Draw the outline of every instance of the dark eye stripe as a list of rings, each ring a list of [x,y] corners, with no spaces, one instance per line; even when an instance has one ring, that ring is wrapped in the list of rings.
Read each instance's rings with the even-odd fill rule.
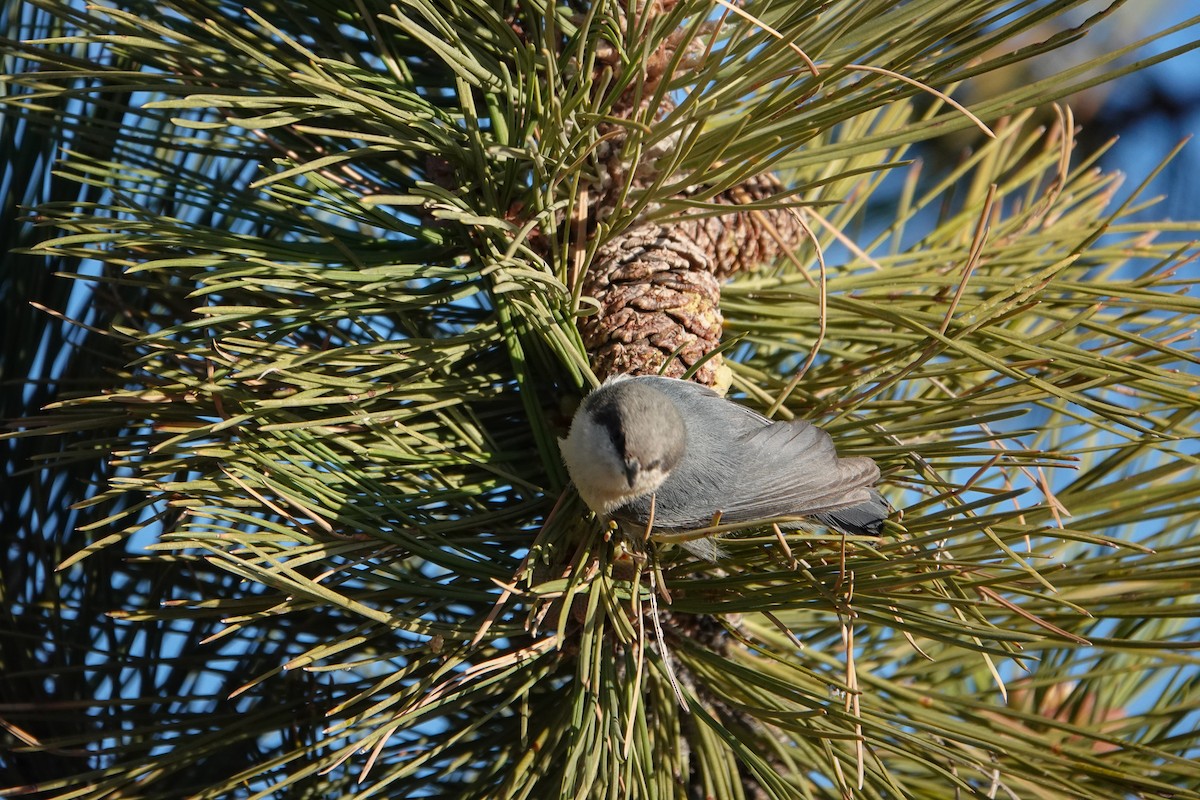
[[[603,395],[595,398],[592,409],[593,417],[597,423],[606,429],[619,455],[624,457],[626,450],[625,433],[619,410],[612,393],[604,393]]]

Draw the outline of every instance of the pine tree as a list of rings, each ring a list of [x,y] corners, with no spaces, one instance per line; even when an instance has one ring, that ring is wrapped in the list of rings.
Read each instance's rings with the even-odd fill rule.
[[[1122,60],[1145,44],[960,105],[956,89],[1076,41],[1121,3],[1078,19],[1083,2],[800,0],[595,2],[118,0],[105,6],[10,0],[5,7],[5,221],[3,386],[6,554],[0,622],[0,795],[48,798],[948,798],[1200,797],[1200,670],[1195,651],[1200,563],[1195,268],[1194,223],[1147,220],[1152,202],[1076,150],[1073,114],[1055,100],[1148,63]],[[700,561],[662,535],[631,543],[603,528],[570,488],[557,447],[580,396],[613,371],[664,372],[711,383],[770,416],[818,421],[844,453],[875,458],[896,513],[878,540],[826,531],[723,530],[723,559]],[[969,135],[972,147],[942,171],[923,166],[923,148],[952,134]]]

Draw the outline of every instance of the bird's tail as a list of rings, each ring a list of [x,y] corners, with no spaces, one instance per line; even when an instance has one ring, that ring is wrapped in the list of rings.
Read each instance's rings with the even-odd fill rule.
[[[871,499],[863,503],[834,511],[814,514],[812,518],[833,529],[849,535],[866,535],[875,536],[879,535],[883,522],[891,511],[891,507],[878,491],[871,489]]]

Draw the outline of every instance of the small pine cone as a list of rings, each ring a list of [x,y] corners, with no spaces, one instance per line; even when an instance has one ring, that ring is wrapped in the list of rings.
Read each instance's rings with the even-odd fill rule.
[[[582,291],[600,302],[601,313],[582,319],[580,326],[594,371],[602,378],[616,373],[657,374],[673,352],[679,351],[664,373],[676,377],[720,345],[722,318],[720,310],[720,281],[774,260],[801,241],[804,229],[791,210],[731,211],[725,215],[687,217],[669,226],[651,224],[634,227],[599,249]],[[769,173],[742,184],[716,197],[715,202],[737,206],[765,199],[779,192],[782,185]],[[722,360],[715,356],[696,372],[694,380],[711,386],[722,381]]]
[[[803,226],[791,210],[740,210],[736,207],[765,200],[781,192],[783,186],[773,174],[758,175],[714,197],[712,203],[731,206],[728,214],[685,213],[668,226],[638,221],[599,250],[585,280],[582,292],[598,301],[601,313],[581,319],[580,329],[595,372],[601,379],[616,373],[681,375],[720,345],[723,319],[720,310],[720,281],[776,260],[803,240]],[[597,181],[588,213],[592,226],[611,217],[625,188],[648,188],[660,172],[659,162],[678,148],[678,133],[648,145],[634,164],[623,151],[629,129],[616,122],[600,123],[596,151]],[[674,106],[668,94],[652,109],[645,105],[658,94],[652,91],[678,63],[679,49],[688,51],[682,62],[691,63],[705,52],[700,39],[681,31],[665,40],[643,64],[642,81],[631,81],[612,107],[611,116],[623,119],[665,118]],[[730,377],[720,356],[708,359],[692,379],[722,390]],[[647,0],[633,7],[639,16],[668,13],[678,0]],[[611,48],[613,57],[596,68],[619,68],[616,48]],[[645,210],[652,213],[662,207],[656,201]]]
[[[706,253],[710,268],[718,279],[724,280],[740,272],[749,271],[778,260],[783,253],[796,249],[804,240],[805,232],[796,212],[789,209],[747,210],[716,216],[699,216],[683,222],[684,234]],[[737,206],[767,199],[782,190],[782,185],[773,174],[766,173],[757,176],[716,196],[712,202]]]
[[[680,228],[648,225],[627,232],[600,249],[586,279],[584,293],[599,301],[601,313],[581,319],[580,328],[596,374],[603,378],[619,373],[657,374],[673,353],[677,353],[663,374],[680,378],[688,368],[719,345],[723,322],[719,308],[720,285],[709,269],[707,257]],[[693,379],[710,386],[716,383],[721,362],[718,356],[705,362]]]

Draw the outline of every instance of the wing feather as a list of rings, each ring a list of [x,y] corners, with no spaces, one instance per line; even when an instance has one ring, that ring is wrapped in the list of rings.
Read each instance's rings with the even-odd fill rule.
[[[687,415],[689,462],[677,469],[659,489],[655,509],[655,527],[662,529],[693,529],[709,525],[717,512],[725,522],[746,522],[773,517],[816,515],[873,502],[873,487],[881,473],[870,458],[840,458],[828,433],[803,420],[772,421],[753,410],[724,399],[708,388],[695,383],[660,377],[640,376],[630,380],[646,381],[691,411]],[[649,515],[650,497],[635,499],[615,513],[615,517],[644,524]],[[721,436],[692,426],[719,427]]]
[[[724,516],[732,521],[737,521],[786,515],[806,515],[845,508],[872,500],[870,489],[881,475],[873,460],[861,457],[839,458],[830,435],[803,420],[772,423],[743,437],[743,447],[759,456],[746,465],[729,498]]]

